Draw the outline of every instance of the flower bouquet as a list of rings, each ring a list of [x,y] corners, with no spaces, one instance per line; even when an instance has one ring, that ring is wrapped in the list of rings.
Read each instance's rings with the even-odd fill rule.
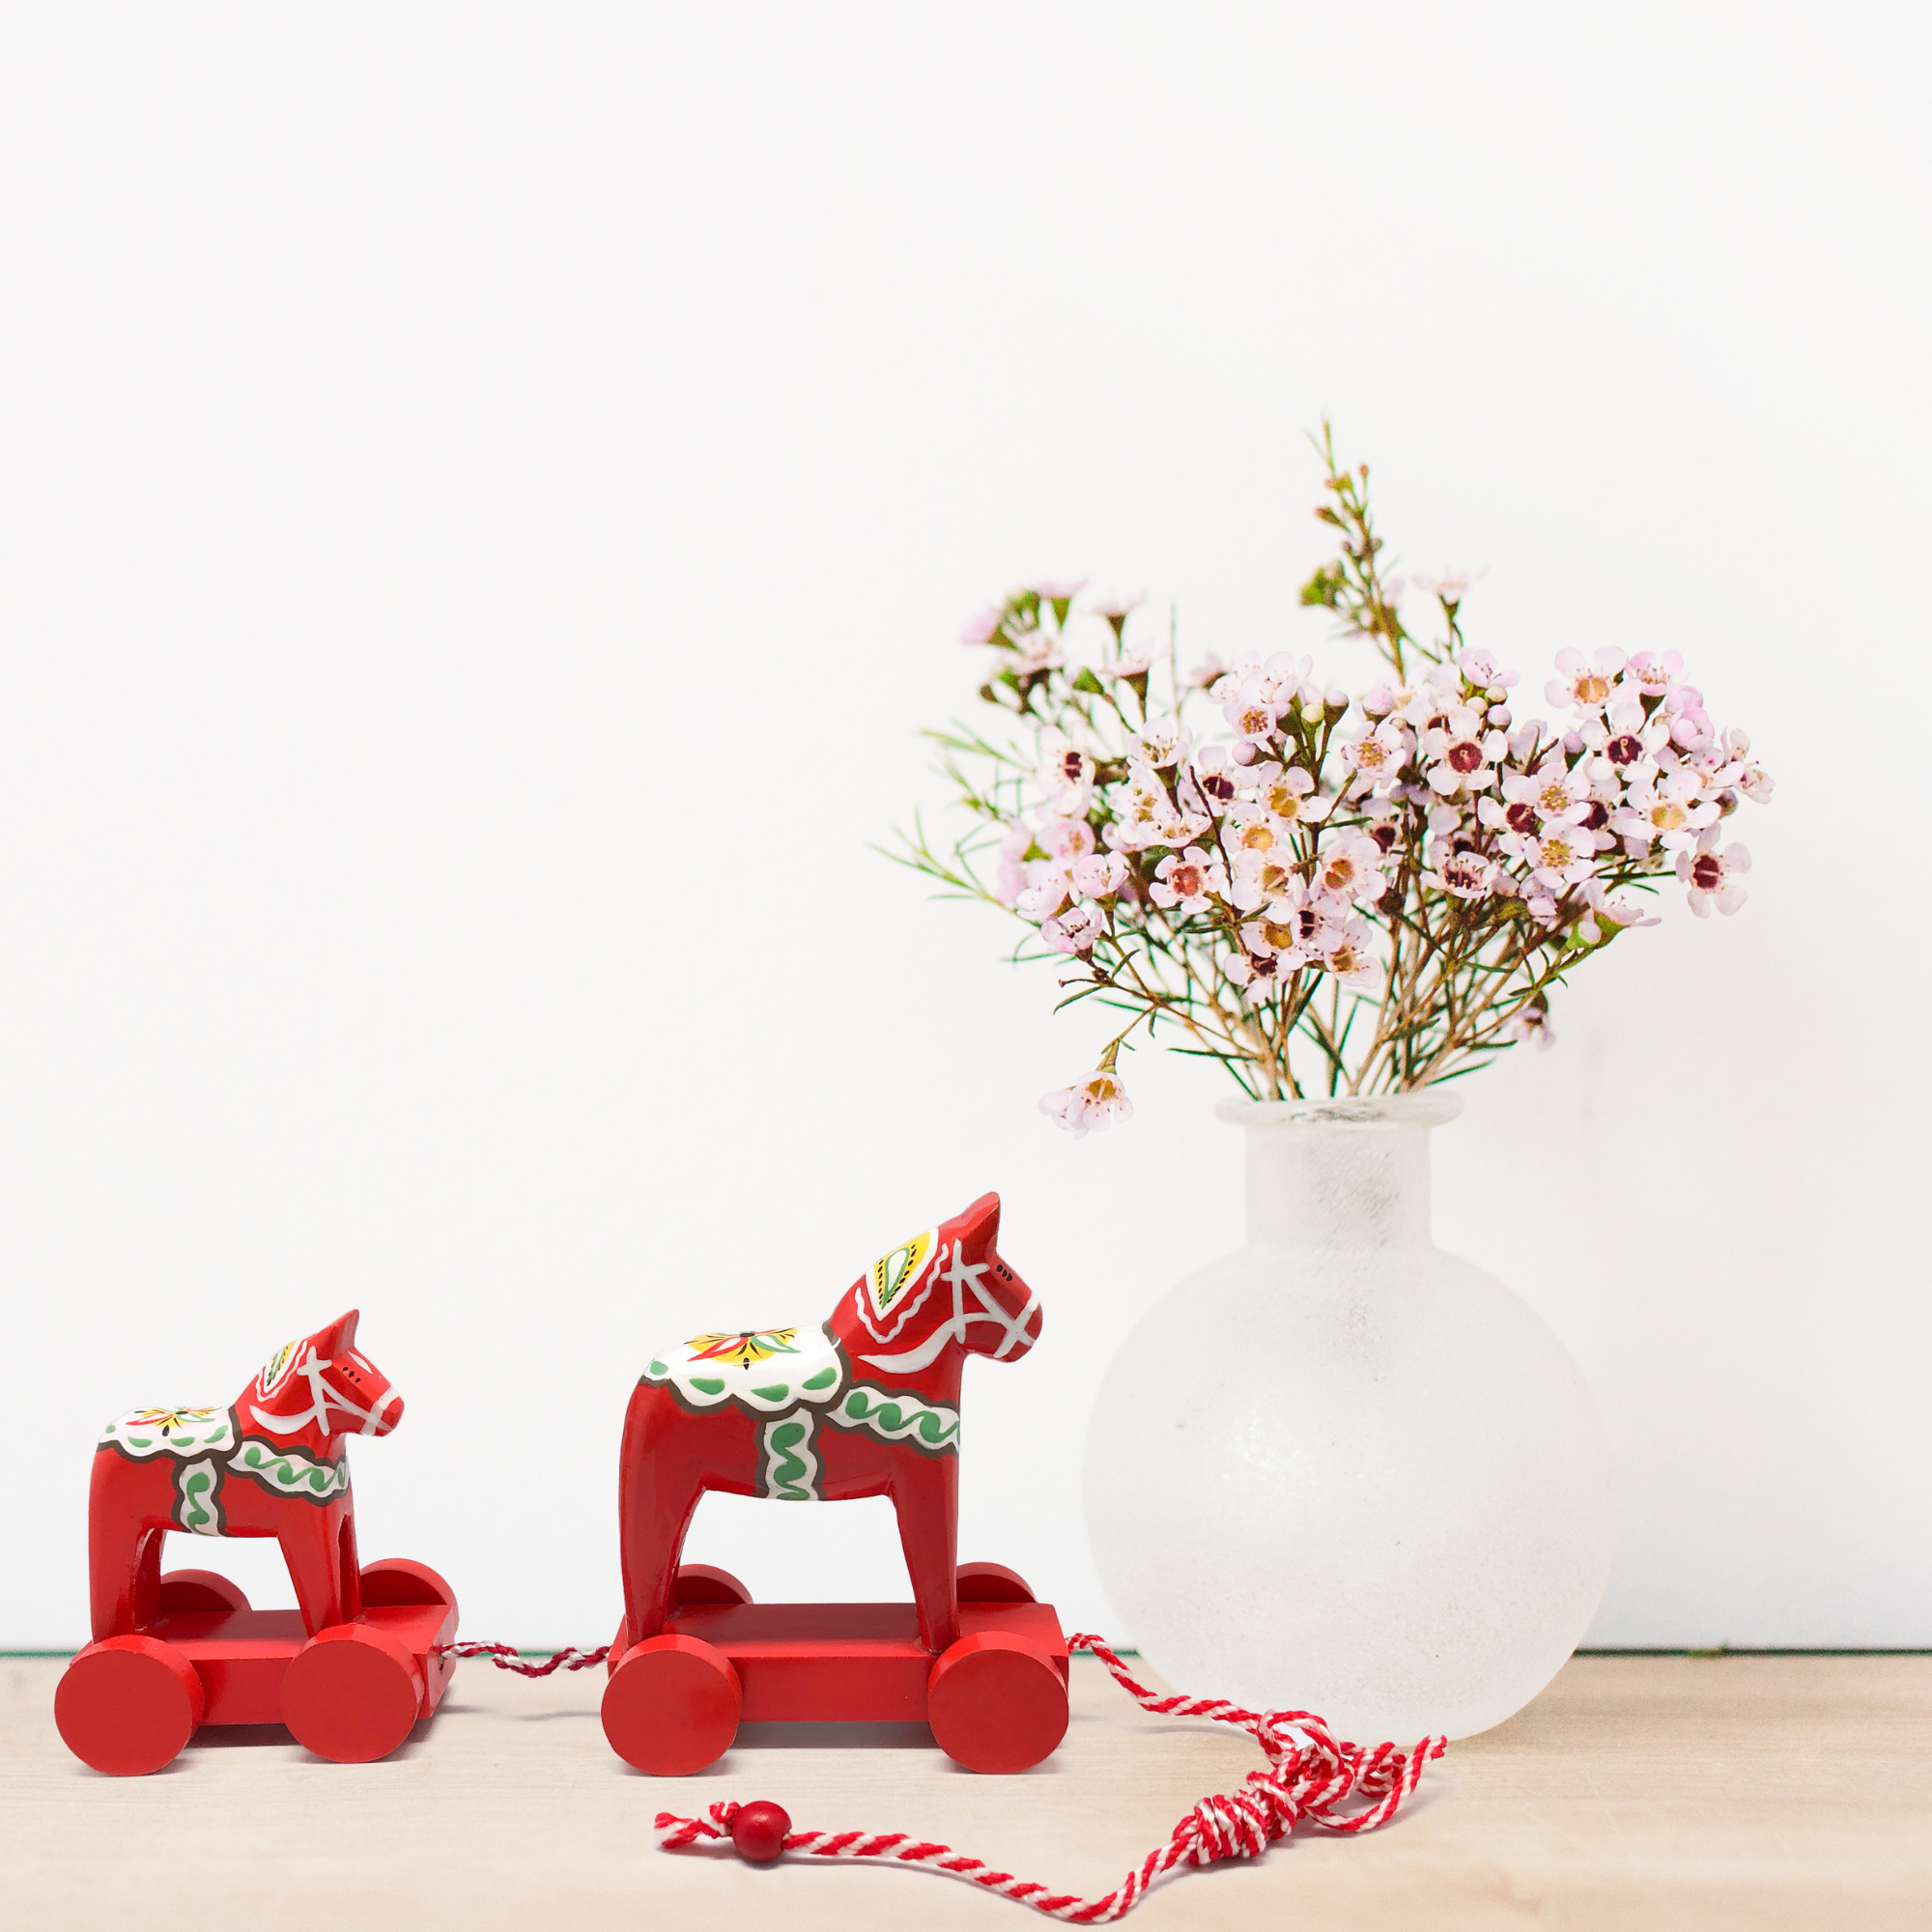
[[[1606,1442],[1587,1382],[1537,1312],[1481,1268],[1436,1248],[1430,1234],[1429,1131],[1460,1111],[1451,1082],[1520,1040],[1549,1041],[1552,989],[1635,926],[1673,878],[1697,916],[1740,908],[1750,855],[1728,836],[1735,812],[1773,790],[1742,731],[1719,727],[1675,651],[1560,648],[1537,716],[1518,700],[1519,676],[1463,637],[1464,580],[1419,582],[1426,636],[1411,631],[1369,507],[1366,469],[1344,468],[1324,428],[1321,518],[1338,542],[1300,592],[1379,660],[1378,681],[1351,695],[1287,651],[1181,668],[1172,619],[1160,637],[1128,600],[1082,600],[1078,584],[1035,583],[984,614],[966,634],[991,660],[980,695],[1001,724],[932,732],[972,825],[943,852],[917,827],[898,856],[952,894],[995,903],[1024,924],[1015,956],[1058,962],[1063,1002],[1113,1009],[1096,1069],[1040,1105],[1075,1136],[1129,1116],[1117,1058],[1140,1032],[1221,1063],[1241,1091],[1215,1110],[1246,1132],[1247,1237],[1153,1301],[1116,1345],[1088,1430],[1084,1494],[1091,1549],[1124,1632],[1170,1680],[1214,1682],[1249,1708],[1318,1708],[1351,1736],[1466,1735],[1500,1721],[1542,1689],[1585,1633],[1607,1576],[1612,1526]],[[1094,1305],[1103,1323],[1120,1304],[1118,1274]]]
[[[1116,1059],[1139,1029],[1221,1064],[1252,1100],[1404,1093],[1455,1079],[1520,1040],[1549,1044],[1551,989],[1633,927],[1658,923],[1647,908],[1661,881],[1677,880],[1694,915],[1736,912],[1751,859],[1728,824],[1744,801],[1767,801],[1774,787],[1741,729],[1719,727],[1676,651],[1560,648],[1542,694],[1552,716],[1522,715],[1518,676],[1463,636],[1463,578],[1404,582],[1386,575],[1362,468],[1343,468],[1323,426],[1324,496],[1316,511],[1338,544],[1299,592],[1381,659],[1381,680],[1354,695],[1316,677],[1311,659],[1283,651],[1181,667],[1176,638],[1141,624],[1137,600],[1082,600],[1078,583],[1040,583],[1016,591],[969,626],[964,640],[991,654],[980,696],[1005,726],[931,731],[972,828],[942,853],[919,827],[897,855],[953,894],[1002,906],[1028,927],[1013,956],[1061,962],[1063,1006],[1093,1000],[1126,1015],[1086,1078],[1042,1098],[1041,1109],[1077,1136],[1131,1114]],[[1430,639],[1411,633],[1402,613],[1406,587],[1427,596]]]

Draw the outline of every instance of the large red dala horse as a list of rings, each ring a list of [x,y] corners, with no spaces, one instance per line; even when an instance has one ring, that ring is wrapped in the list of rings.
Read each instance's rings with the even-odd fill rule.
[[[629,1406],[622,1448],[620,1508],[626,1626],[618,1651],[662,1634],[673,1604],[679,1553],[696,1504],[707,1490],[787,1500],[844,1500],[887,1494],[895,1506],[923,1648],[937,1657],[959,1637],[956,1570],[959,1405],[963,1365],[969,1353],[1012,1362],[1033,1347],[1041,1326],[1037,1297],[997,1253],[1000,1199],[987,1193],[957,1216],[900,1244],[853,1284],[818,1331],[790,1327],[700,1335],[658,1352],[648,1365]]]

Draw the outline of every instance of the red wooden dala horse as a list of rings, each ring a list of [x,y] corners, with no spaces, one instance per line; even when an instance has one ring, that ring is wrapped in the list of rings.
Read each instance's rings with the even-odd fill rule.
[[[637,1767],[662,1775],[699,1770],[728,1747],[740,1719],[925,1719],[948,1752],[978,1770],[1022,1770],[1052,1751],[1066,1724],[1065,1642],[1055,1613],[1001,1565],[956,1563],[959,1404],[966,1356],[1017,1361],[1039,1336],[1039,1300],[996,1250],[1001,1204],[989,1193],[953,1218],[898,1245],[854,1283],[817,1331],[802,1325],[697,1335],[654,1354],[630,1401],[619,1470],[625,1619],[611,1649],[604,1725],[615,1749]],[[677,1559],[697,1502],[709,1491],[787,1500],[893,1499],[914,1598],[913,1605],[754,1605],[735,1577]]]
[[[404,1404],[381,1371],[355,1347],[358,1313],[353,1310],[327,1327],[278,1350],[229,1408],[153,1407],[134,1411],[106,1425],[95,1454],[88,1519],[93,1643],[74,1660],[58,1690],[55,1716],[70,1748],[99,1770],[127,1774],[156,1770],[178,1752],[200,1722],[283,1722],[319,1754],[344,1760],[384,1755],[440,1698],[449,1668],[429,1648],[454,1634],[456,1605],[446,1584],[424,1566],[396,1559],[363,1568],[357,1560],[347,1448],[351,1435],[384,1436],[401,1420]],[[211,1571],[160,1571],[167,1533],[277,1539],[300,1606],[297,1612],[254,1611],[238,1586]]]

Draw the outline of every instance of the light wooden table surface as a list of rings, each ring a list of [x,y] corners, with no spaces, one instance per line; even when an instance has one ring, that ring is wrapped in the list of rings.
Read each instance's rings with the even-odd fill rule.
[[[952,1768],[911,1727],[879,1727],[862,1743],[750,1725],[716,1772],[691,1780],[647,1780],[608,1749],[596,1717],[603,1671],[528,1683],[467,1662],[437,1718],[388,1762],[345,1768],[311,1758],[279,1730],[203,1736],[163,1775],[127,1781],[94,1776],[66,1754],[50,1720],[58,1662],[0,1659],[0,1920],[38,1932],[221,1925],[229,1932],[352,1932],[379,1928],[589,1932],[766,1918],[791,1928],[1044,1924],[1026,1909],[924,1872],[788,1862],[773,1868],[654,1850],[648,1821],[661,1806],[689,1812],[719,1797],[777,1799],[802,1827],[914,1831],[1063,1889],[1104,1892],[1203,1795],[1236,1786],[1260,1754],[1220,1726],[1149,1719],[1084,1658],[1075,1663],[1073,1724],[1055,1758],[1021,1778],[978,1777]],[[1413,1806],[1383,1833],[1346,1841],[1305,1832],[1257,1862],[1179,1875],[1131,1916],[1136,1927],[1281,1926],[1440,1932],[1515,1927],[1929,1930],[1932,1912],[1932,1658],[1577,1658],[1529,1710],[1433,1767]]]

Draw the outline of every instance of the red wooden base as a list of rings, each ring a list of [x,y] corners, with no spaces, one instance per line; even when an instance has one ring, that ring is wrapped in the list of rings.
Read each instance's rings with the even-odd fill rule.
[[[814,1605],[679,1604],[665,1634],[616,1656],[602,1709],[607,1736],[618,1754],[639,1769],[664,1776],[701,1770],[729,1747],[739,1721],[904,1720],[930,1722],[939,1747],[967,1768],[988,1772],[1023,1771],[1052,1753],[1066,1729],[1068,1660],[1065,1637],[1053,1607],[1029,1601],[960,1601],[961,1640],[937,1659],[919,1642],[916,1610],[911,1604]]]
[[[308,1637],[298,1610],[252,1610],[236,1585],[209,1572],[174,1573],[162,1579],[162,1612],[138,1634],[90,1645],[73,1660],[56,1691],[56,1722],[68,1747],[94,1769],[117,1776],[158,1771],[178,1753],[200,1724],[284,1724],[309,1750],[339,1762],[360,1762],[384,1755],[402,1743],[414,1722],[434,1712],[454,1670],[453,1660],[429,1654],[455,1637],[459,1613],[452,1591],[434,1571],[406,1559],[389,1559],[362,1570],[363,1615]]]

